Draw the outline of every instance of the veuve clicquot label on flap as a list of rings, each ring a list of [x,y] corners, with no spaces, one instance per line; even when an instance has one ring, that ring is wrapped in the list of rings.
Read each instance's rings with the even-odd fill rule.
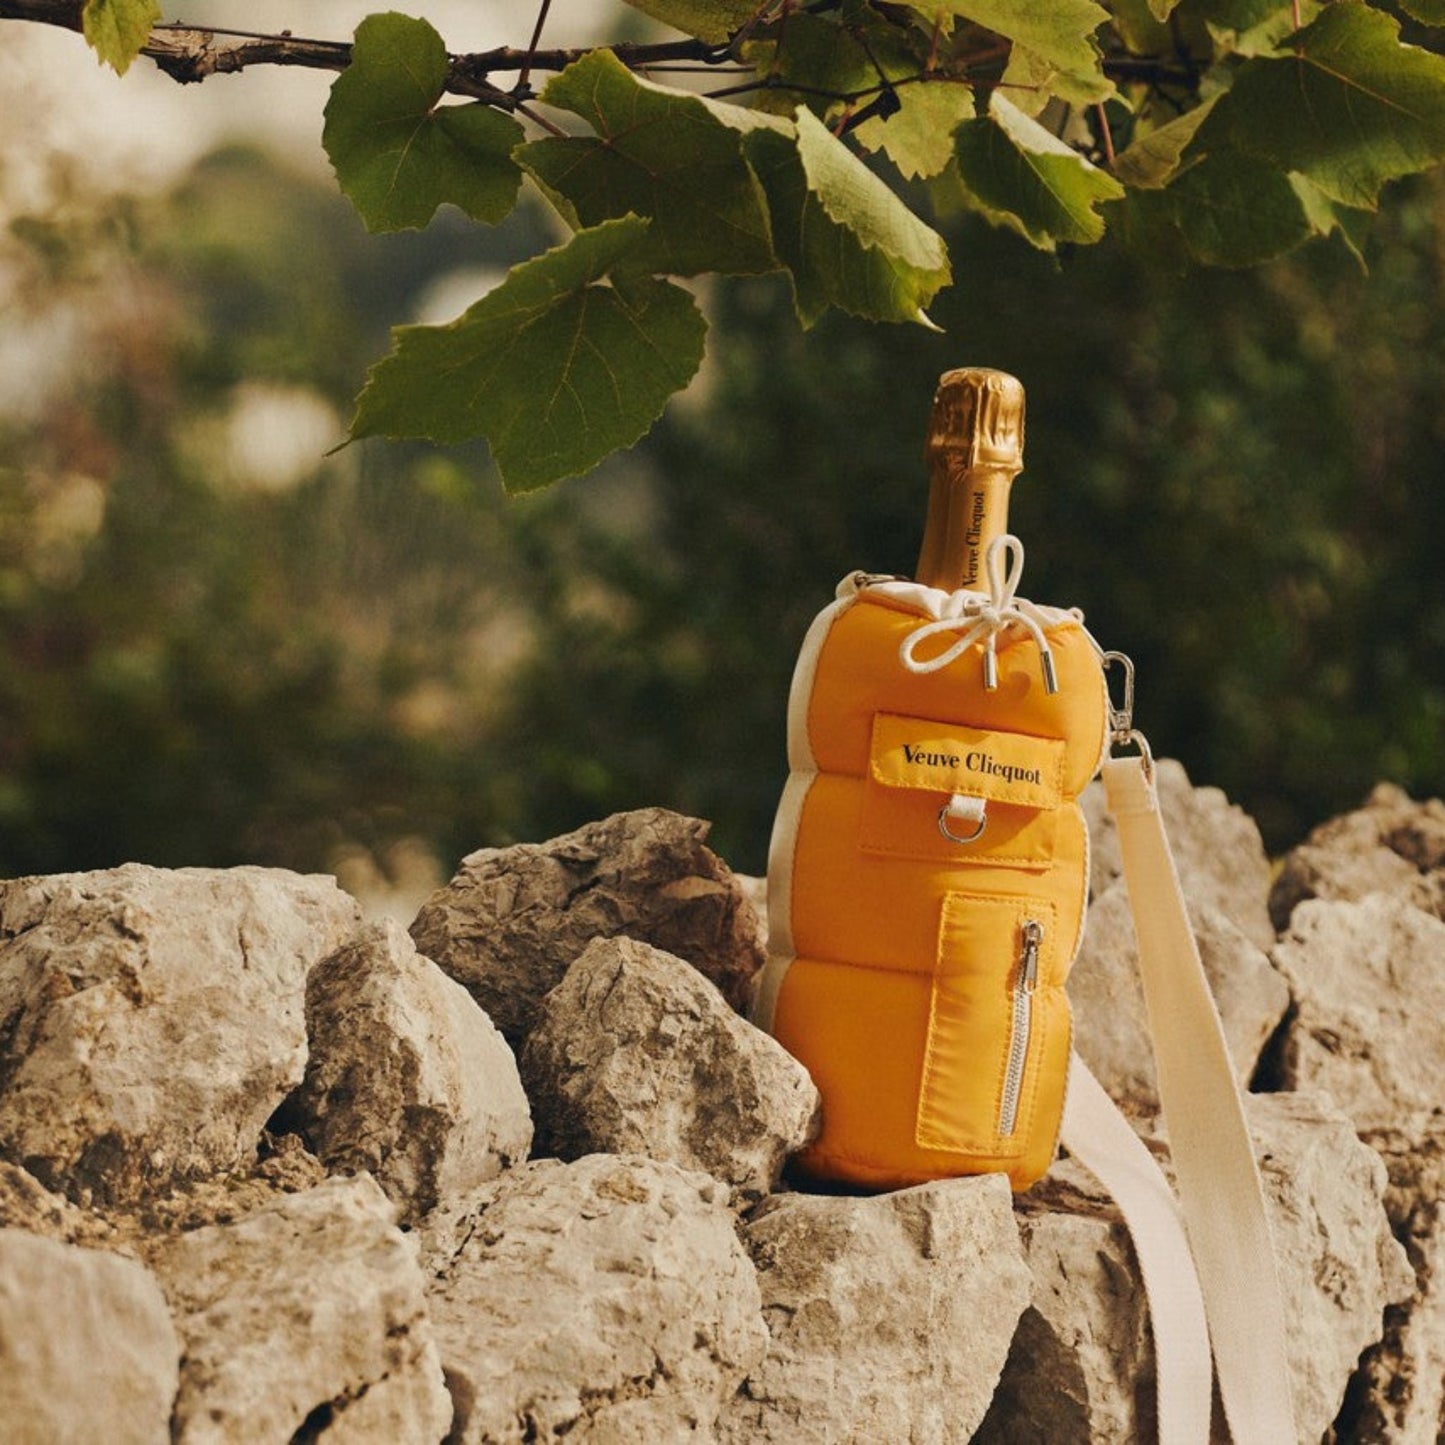
[[[1063,741],[1007,732],[978,730],[955,724],[881,713],[874,720],[871,754],[871,776],[883,786],[960,794],[1023,807],[1053,808],[1062,802],[1065,747]]]

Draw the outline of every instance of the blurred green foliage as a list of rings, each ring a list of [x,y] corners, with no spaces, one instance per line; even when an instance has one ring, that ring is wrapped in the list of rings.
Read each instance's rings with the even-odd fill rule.
[[[1156,746],[1254,812],[1276,850],[1388,777],[1420,793],[1445,791],[1445,592],[1438,561],[1445,530],[1445,187],[1430,178],[1397,188],[1383,210],[1362,272],[1342,246],[1322,246],[1249,274],[1160,271],[1111,242],[1053,260],[963,217],[971,269],[935,306],[941,337],[831,318],[801,337],[782,282],[727,283],[710,292],[709,360],[700,382],[636,452],[538,496],[505,502],[484,452],[367,443],[325,458],[389,320],[412,314],[431,285],[461,268],[501,268],[537,249],[541,221],[527,210],[485,236],[443,218],[423,234],[368,239],[340,197],[247,151],[216,154],[161,200],[72,207],[13,227],[3,255],[13,281],[0,306],[0,398],[8,334],[66,361],[57,377],[38,359],[0,418],[0,867],[10,874],[142,861],[328,868],[348,848],[385,860],[400,840],[423,839],[446,869],[473,846],[549,835],[616,808],[660,803],[715,819],[714,843],[739,867],[760,872],[783,767],[783,716],[792,661],[806,625],[846,570],[912,571],[924,512],[923,433],[937,374],[966,362],[1014,371],[1029,391],[1027,469],[1013,491],[1013,527],[1028,544],[1027,594],[1084,610],[1100,641],[1131,653],[1139,668],[1138,720]],[[285,483],[246,470],[244,441],[266,442],[276,414],[250,401],[299,396],[335,424]]]

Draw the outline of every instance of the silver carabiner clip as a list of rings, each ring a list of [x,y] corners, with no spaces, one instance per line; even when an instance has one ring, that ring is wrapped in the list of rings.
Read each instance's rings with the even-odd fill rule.
[[[1103,653],[1101,661],[1105,677],[1109,729],[1111,742],[1124,740],[1132,731],[1135,676],[1134,665],[1131,658],[1121,652],[1110,651]],[[1109,669],[1112,664],[1117,664],[1123,669],[1124,681],[1122,706],[1116,708],[1109,684]]]
[[[1109,734],[1109,752],[1111,757],[1115,749],[1132,745],[1137,747],[1144,762],[1146,776],[1152,778],[1153,772],[1152,752],[1146,738],[1133,725],[1135,671],[1133,662],[1127,655],[1116,651],[1103,653],[1101,661],[1105,676]],[[1124,678],[1122,706],[1116,707],[1108,685],[1108,672],[1110,665],[1116,663],[1122,668]]]

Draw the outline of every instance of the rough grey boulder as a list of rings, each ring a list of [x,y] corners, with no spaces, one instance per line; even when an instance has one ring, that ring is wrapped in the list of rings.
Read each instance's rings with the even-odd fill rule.
[[[1283,933],[1297,904],[1310,899],[1356,901],[1371,893],[1385,893],[1445,918],[1445,803],[1438,799],[1417,803],[1395,785],[1381,784],[1373,791],[1363,807],[1322,824],[1285,857],[1270,892],[1270,909],[1276,928]]]
[[[569,1160],[593,1153],[642,1154],[708,1173],[729,1185],[740,1202],[754,1201],[775,1186],[786,1157],[814,1137],[820,1119],[818,1093],[807,1073],[776,1041],[733,1013],[715,987],[686,963],[647,944],[623,937],[593,941],[541,1003],[539,1020],[521,1051],[521,1071],[538,1123],[538,1150]]]
[[[283,1113],[330,1171],[369,1171],[402,1211],[402,1223],[412,1223],[527,1156],[532,1136],[531,1118],[512,1052],[494,1025],[464,989],[418,953],[404,929],[392,922],[368,928],[312,970],[305,991],[310,1051],[304,1082]]]
[[[452,1410],[426,1311],[415,1240],[395,1228],[393,1207],[370,1177],[329,1180],[311,1190],[284,1197],[229,1225],[208,1226],[173,1238],[152,1256],[185,1346],[173,1433],[178,1445],[262,1445],[321,1437],[380,1445],[436,1445],[447,1433]]]
[[[1374,894],[1356,902],[1305,901],[1294,910],[1289,930],[1274,949],[1275,962],[1289,980],[1297,1008],[1282,1042],[1281,1065],[1285,1087],[1324,1090],[1366,1131],[1396,1130],[1416,1140],[1445,1130],[1445,1091],[1442,1087],[1441,1060],[1445,1058],[1445,922],[1399,899]]]
[[[286,1094],[300,1082],[305,1065],[304,986],[309,967],[336,947],[357,924],[357,905],[330,880],[256,868],[163,870],[132,865],[104,872],[26,879],[0,884],[0,1147],[48,1185],[77,1198],[117,1203],[184,1179],[236,1168],[253,1158],[265,1123]]]
[[[1023,1317],[995,1401],[976,1439],[985,1445],[1046,1439],[1064,1445],[1129,1445],[1152,1436],[1153,1349],[1131,1244],[1119,1216],[1084,1170],[1066,1160],[1022,1204],[1021,1224],[1034,1281],[1033,1304]],[[1358,1140],[1348,1119],[1325,1103],[1298,1095],[1268,1095],[1247,1100],[1290,1323],[1288,1347],[1300,1440],[1318,1440],[1337,1415],[1359,1353],[1382,1337],[1385,1307],[1408,1292],[1412,1281],[1382,1206],[1386,1178],[1378,1157]]]
[[[1182,764],[1169,758],[1155,761],[1161,814],[1185,896],[1191,906],[1206,905],[1224,914],[1257,947],[1268,949],[1276,935],[1266,907],[1270,884],[1270,866],[1257,825],[1217,787],[1193,787]],[[1117,830],[1108,814],[1103,784],[1097,780],[1089,785],[1080,800],[1089,824],[1091,847],[1091,895],[1098,897],[1123,874]]]
[[[481,850],[464,859],[457,875],[425,904],[410,929],[419,949],[465,986],[514,1045],[530,1030],[540,1000],[593,938],[627,935],[684,958],[714,982],[735,1009],[746,1010],[763,955],[756,915],[729,868],[704,846],[709,824],[654,807],[615,815],[543,844]]]
[[[76,1247],[15,1229],[0,1228],[0,1434],[9,1445],[56,1445],[60,1442],[104,1441],[116,1445],[168,1445],[172,1407],[177,1391],[180,1347],[161,1288],[145,1266],[116,1254]]]
[[[1029,1300],[1029,1285],[1006,1179],[997,1176],[944,1181],[873,1198],[783,1194],[764,1202],[744,1229],[755,1262],[771,1339],[767,1351],[721,1419],[717,1437],[728,1444],[893,1441],[926,1444],[967,1440],[987,1408],[1020,1314]]]
[[[472,1206],[428,1260],[430,1307],[457,1411],[452,1445],[549,1439],[565,1434],[600,1443],[707,1438],[722,1406],[762,1356],[767,1340],[754,1270],[737,1239],[724,1188],[711,1178],[647,1159],[592,1156],[568,1164],[546,1159],[519,1166],[477,1191]]]
[[[1158,1110],[1157,1085],[1138,964],[1138,953],[1127,890],[1117,881],[1091,903],[1079,952],[1067,985],[1075,1017],[1075,1043],[1079,1053],[1114,1099],[1132,1113],[1149,1114]],[[1265,953],[1240,932],[1227,916],[1205,902],[1190,906],[1191,920],[1204,968],[1217,1005],[1237,1079],[1244,1086],[1250,1081],[1263,1049],[1284,1016],[1290,1001],[1289,986]]]

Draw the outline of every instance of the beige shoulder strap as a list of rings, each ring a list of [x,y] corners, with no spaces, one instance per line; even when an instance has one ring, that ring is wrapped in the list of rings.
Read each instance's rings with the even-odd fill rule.
[[[1065,1146],[1111,1190],[1135,1241],[1150,1305],[1158,1359],[1160,1440],[1170,1445],[1203,1445],[1208,1438],[1207,1384],[1208,1356],[1201,1348],[1198,1300],[1202,1297],[1226,1417],[1234,1445],[1273,1445],[1296,1441],[1285,1347],[1286,1316],[1255,1157],[1217,1010],[1207,984],[1162,824],[1148,755],[1105,760],[1102,771],[1118,833],[1139,948],[1142,983],[1188,1245],[1157,1165],[1091,1074],[1075,1059],[1062,1137]]]

